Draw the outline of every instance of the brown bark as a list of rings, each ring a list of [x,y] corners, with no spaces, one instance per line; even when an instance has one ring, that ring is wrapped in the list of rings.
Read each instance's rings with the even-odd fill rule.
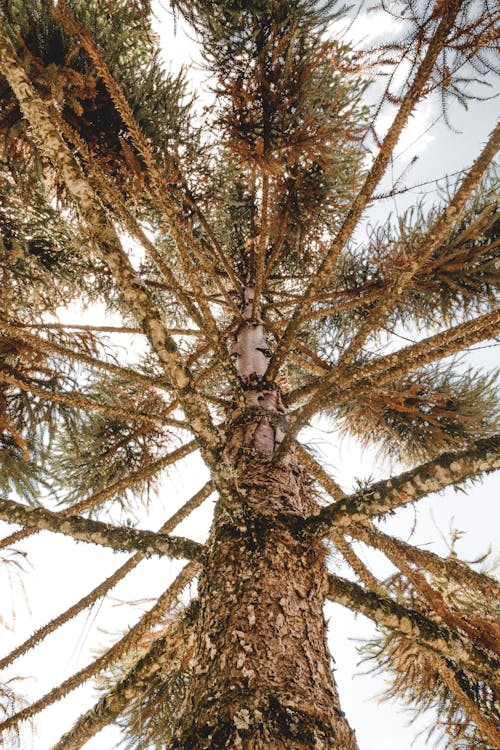
[[[240,493],[232,500],[218,506],[199,587],[200,607],[197,623],[196,647],[188,695],[182,711],[173,746],[176,750],[235,748],[254,750],[265,748],[280,750],[331,749],[356,750],[356,741],[341,710],[329,660],[323,606],[327,586],[324,548],[297,539],[289,530],[285,516],[305,515],[312,510],[299,467],[291,461],[284,467],[271,468],[269,457],[251,447],[242,447],[234,464]]]
[[[292,453],[278,466],[273,465],[272,458],[286,425],[277,384],[266,381],[267,353],[265,324],[254,312],[253,287],[246,288],[241,322],[233,352],[246,399],[233,412],[226,428],[228,437],[224,458],[233,475],[236,491],[218,503],[199,582],[199,608],[195,629],[195,647],[188,690],[174,734],[172,750],[216,750],[224,748],[286,750],[325,749],[357,750],[356,740],[342,712],[330,664],[323,608],[327,587],[325,551],[321,543],[312,545],[293,533],[291,520],[303,519],[315,511],[304,475]]]

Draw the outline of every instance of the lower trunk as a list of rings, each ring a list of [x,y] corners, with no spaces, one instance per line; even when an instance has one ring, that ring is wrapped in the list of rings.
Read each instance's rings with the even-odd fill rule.
[[[311,513],[312,507],[300,470],[292,458],[288,465],[272,466],[269,457],[251,445],[244,446],[248,425],[233,434],[231,456],[239,489],[238,496],[217,506],[208,546],[208,555],[200,581],[195,657],[186,700],[181,712],[172,748],[183,750],[230,748],[292,750],[321,749],[356,750],[357,744],[340,708],[327,648],[323,604],[326,585],[325,550],[297,538],[287,529],[286,516]]]

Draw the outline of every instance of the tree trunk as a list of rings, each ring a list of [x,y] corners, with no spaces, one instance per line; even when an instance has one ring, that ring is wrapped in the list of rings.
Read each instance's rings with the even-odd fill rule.
[[[288,518],[314,513],[314,504],[293,453],[274,467],[271,456],[286,427],[278,388],[264,379],[268,356],[263,322],[250,320],[251,293],[245,299],[247,313],[236,339],[237,370],[245,390],[246,402],[230,416],[225,460],[234,473],[237,490],[230,500],[219,501],[207,547],[208,553],[200,580],[195,655],[186,699],[182,708],[172,747],[178,750],[233,748],[291,750],[322,749],[357,750],[354,734],[341,711],[327,647],[323,605],[327,586],[324,548],[296,537],[289,529]]]

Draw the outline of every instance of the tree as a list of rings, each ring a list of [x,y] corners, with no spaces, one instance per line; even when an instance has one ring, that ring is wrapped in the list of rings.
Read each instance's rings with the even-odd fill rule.
[[[338,15],[332,1],[280,0],[250,3],[174,0],[171,7],[200,41],[214,96],[213,105],[197,116],[183,77],[167,75],[162,68],[147,1],[2,1],[0,47],[3,155],[1,170],[2,287],[0,356],[2,465],[0,519],[23,527],[0,542],[4,549],[43,529],[134,554],[113,575],[0,661],[4,668],[54,630],[94,603],[151,554],[188,560],[178,577],[139,621],[91,664],[30,706],[19,706],[11,683],[4,684],[4,736],[15,740],[19,723],[99,673],[104,694],[57,743],[56,749],[80,748],[105,725],[117,721],[128,730],[131,748],[357,748],[356,739],[340,706],[326,642],[325,596],[373,619],[381,628],[371,653],[393,678],[393,688],[421,706],[435,704],[448,726],[448,747],[497,748],[493,694],[498,681],[500,635],[495,618],[496,580],[450,555],[447,559],[383,533],[375,521],[427,495],[499,468],[498,403],[493,376],[464,368],[456,355],[499,334],[500,316],[496,308],[498,222],[493,161],[499,144],[499,127],[437,204],[418,206],[377,226],[362,239],[355,232],[372,205],[401,133],[422,100],[438,95],[447,119],[451,101],[478,98],[494,63],[490,58],[499,11],[486,2],[400,2],[391,10],[402,23],[397,40],[360,53],[328,32]],[[410,465],[409,470],[345,494],[329,471],[299,439],[302,429],[321,414],[340,429]],[[169,466],[198,450],[211,479],[156,532],[134,527],[134,513]],[[218,499],[206,544],[172,534],[179,522],[215,492]],[[103,305],[115,322],[114,326],[54,323],[55,312],[70,305]],[[398,571],[388,582],[379,581],[356,554],[353,539],[382,551]],[[329,573],[324,539],[343,555],[360,583]],[[378,105],[367,106],[367,80],[384,81]],[[198,594],[182,605],[178,596],[196,576]],[[379,134],[379,118],[390,109],[394,117],[384,136]],[[398,335],[422,330],[416,343],[400,346]],[[117,503],[122,509],[122,523],[110,522]],[[403,189],[403,178],[381,196]]]

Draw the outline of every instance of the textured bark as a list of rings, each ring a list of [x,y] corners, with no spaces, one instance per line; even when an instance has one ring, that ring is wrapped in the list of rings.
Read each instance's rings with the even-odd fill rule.
[[[329,749],[357,750],[354,735],[341,711],[327,647],[323,605],[327,588],[325,550],[320,542],[313,545],[293,534],[294,521],[310,516],[316,508],[294,454],[288,454],[278,467],[271,462],[287,428],[279,387],[265,378],[269,356],[265,324],[255,306],[253,284],[247,285],[242,303],[242,317],[232,352],[244,394],[226,424],[227,443],[224,453],[225,464],[230,468],[236,491],[218,502],[199,581],[199,603],[192,670],[188,691],[175,732],[172,750],[268,749],[281,750]]]
[[[77,540],[97,544],[119,550],[138,551],[147,554],[165,554],[170,556],[191,559],[199,559],[203,550],[203,546],[189,539],[171,536],[147,530],[142,530],[126,527],[119,527],[74,515],[63,516],[43,508],[26,506],[0,497],[0,518],[9,523],[17,523],[31,528],[48,530],[70,536]]]
[[[325,550],[319,545],[310,545],[292,535],[284,516],[301,516],[313,511],[298,466],[291,461],[287,466],[272,468],[268,458],[251,447],[245,447],[240,433],[238,457],[234,462],[240,494],[232,503],[219,503],[209,542],[206,563],[199,585],[200,609],[197,624],[196,648],[192,678],[173,746],[177,750],[219,748],[302,750],[306,748],[356,750],[356,741],[341,710],[329,661],[323,607],[326,585]],[[236,449],[234,438],[230,448]]]

